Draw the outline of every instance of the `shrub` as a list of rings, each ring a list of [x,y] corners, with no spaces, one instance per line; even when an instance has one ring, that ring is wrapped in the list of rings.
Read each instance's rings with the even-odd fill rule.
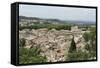
[[[84,32],[83,37],[87,43],[90,39],[91,37],[91,34],[89,33],[85,33]]]
[[[94,40],[96,35],[96,28],[94,27],[90,27],[89,29],[90,33],[85,33],[83,34],[83,38],[84,38],[86,42],[90,40]]]
[[[86,50],[89,51],[91,50],[91,48],[89,44],[86,44],[85,47]]]
[[[88,50],[89,50],[93,51],[92,50],[96,51],[96,33],[94,28],[91,28],[91,29],[90,33],[85,33],[83,34],[83,38],[84,38],[87,44],[86,44],[85,48]],[[90,43],[87,43],[88,41]]]
[[[23,64],[34,63],[41,63],[46,62],[46,57],[44,55],[44,57],[39,54],[40,53],[40,49],[36,48],[31,48],[29,49],[21,47],[19,49],[19,64]]]
[[[90,53],[86,52],[79,51],[77,52],[78,51],[74,51],[76,52],[68,53],[67,61],[72,61],[85,60],[90,60],[95,58],[96,56],[96,52],[88,52]]]

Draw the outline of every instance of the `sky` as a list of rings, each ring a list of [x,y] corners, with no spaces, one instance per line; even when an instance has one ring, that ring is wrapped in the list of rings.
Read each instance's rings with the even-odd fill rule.
[[[58,19],[67,21],[71,20],[72,21],[86,21],[95,22],[96,20],[96,9],[91,8],[93,9],[89,8],[83,8],[69,7],[64,7],[50,6],[46,6],[34,5],[30,5],[20,4],[19,7],[19,16],[35,17],[50,19]]]

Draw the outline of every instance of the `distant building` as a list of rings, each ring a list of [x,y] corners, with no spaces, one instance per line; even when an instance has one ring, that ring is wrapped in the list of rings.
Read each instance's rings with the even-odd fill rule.
[[[71,31],[80,31],[80,29],[78,29],[78,26],[72,26],[71,29]]]

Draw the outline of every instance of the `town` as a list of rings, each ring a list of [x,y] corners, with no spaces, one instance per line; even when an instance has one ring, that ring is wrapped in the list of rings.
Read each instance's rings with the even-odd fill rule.
[[[28,49],[27,51],[33,49],[34,52],[31,53],[33,53],[38,52],[36,53],[37,57],[39,55],[43,59],[37,58],[39,61],[36,62],[57,62],[68,61],[87,60],[96,59],[96,31],[95,24],[80,24],[66,23],[66,21],[64,21],[56,19],[44,19],[33,17],[26,17],[20,16],[19,19],[19,49],[20,47],[19,51],[21,51],[21,48]],[[33,63],[31,59],[30,62],[25,62],[28,63]],[[22,55],[20,55],[19,58],[20,61]],[[24,62],[19,62],[22,63],[26,63]]]

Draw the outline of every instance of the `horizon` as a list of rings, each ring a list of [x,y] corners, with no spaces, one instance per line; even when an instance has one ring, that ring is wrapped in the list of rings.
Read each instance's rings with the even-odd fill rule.
[[[80,21],[80,20],[61,20],[61,19],[56,19],[56,20],[65,21],[67,22],[70,21],[70,22],[86,22],[85,24],[95,24],[96,22],[93,22],[93,21]],[[40,17],[31,17],[31,18],[39,18],[39,19],[52,19],[53,20],[53,18],[40,18]],[[23,16],[23,17],[28,17],[28,16]],[[20,16],[19,16],[20,17]],[[88,23],[87,23],[88,22]]]

